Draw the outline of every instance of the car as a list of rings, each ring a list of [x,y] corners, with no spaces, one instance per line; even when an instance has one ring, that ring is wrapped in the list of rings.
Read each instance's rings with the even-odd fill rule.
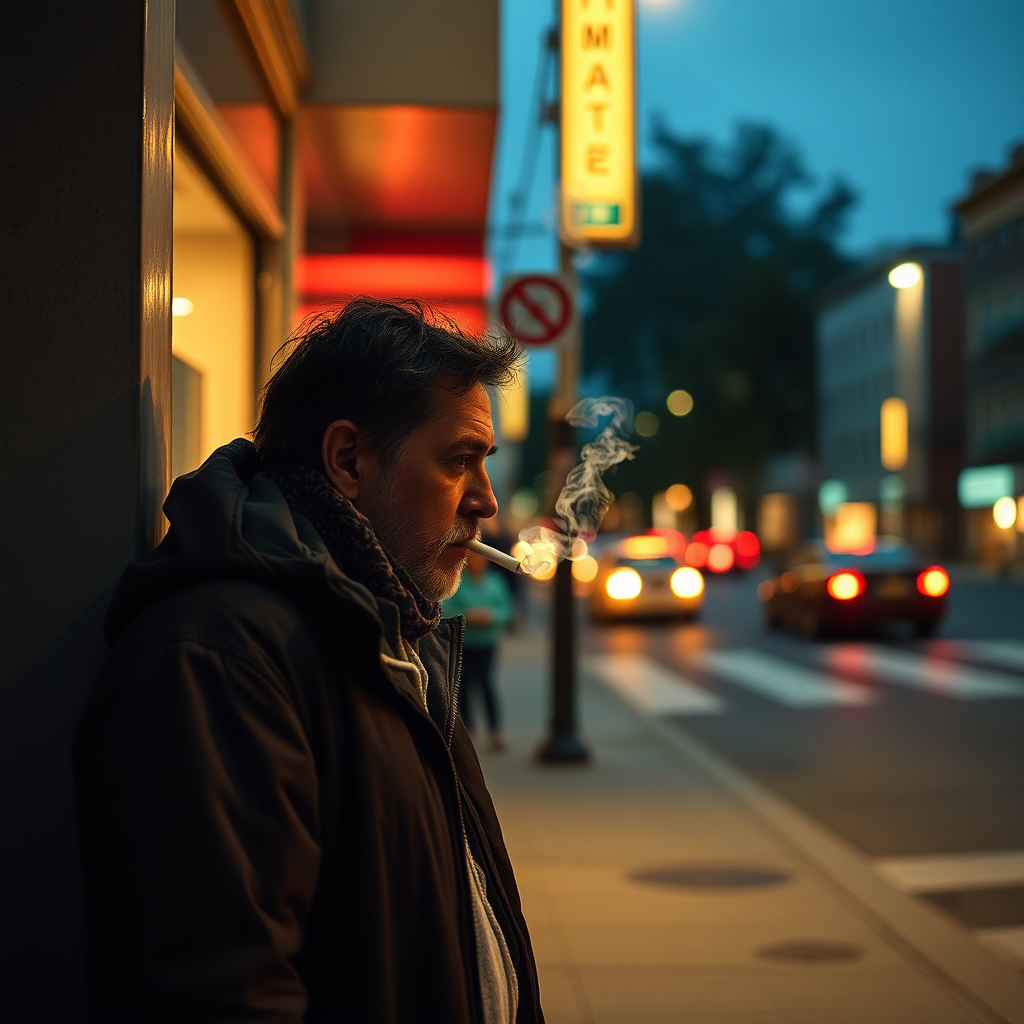
[[[651,617],[666,617],[692,620],[699,614],[704,598],[704,579],[699,570],[686,564],[682,556],[683,538],[673,531],[666,531],[667,535],[655,533],[627,537],[606,548],[597,559],[597,571],[590,590],[589,609],[592,620],[603,621]]]
[[[699,530],[693,534],[685,550],[685,561],[693,567],[719,574],[737,570],[746,571],[754,568],[760,560],[761,548],[757,535],[751,531],[736,531],[713,527],[707,530]]]
[[[759,584],[758,596],[764,604],[766,625],[772,629],[792,627],[810,639],[836,633],[863,631],[885,622],[908,621],[920,636],[932,636],[944,614],[951,580],[943,566],[921,561],[902,539],[881,537],[866,550],[854,553],[830,551],[821,541],[807,545],[795,552],[782,573]]]

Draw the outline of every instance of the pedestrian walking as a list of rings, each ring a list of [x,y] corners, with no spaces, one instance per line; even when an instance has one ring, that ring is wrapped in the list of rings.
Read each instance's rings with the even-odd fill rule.
[[[472,732],[477,712],[475,705],[482,702],[485,710],[491,750],[500,751],[506,749],[506,742],[502,734],[501,707],[494,680],[495,659],[502,628],[512,617],[513,603],[508,584],[500,570],[494,569],[482,555],[471,552],[458,591],[442,603],[442,613],[447,616],[463,615],[466,621],[463,662],[460,713],[467,728]]]

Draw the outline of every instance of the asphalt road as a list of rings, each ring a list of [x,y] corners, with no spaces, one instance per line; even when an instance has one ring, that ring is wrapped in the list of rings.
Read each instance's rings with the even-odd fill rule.
[[[754,778],[902,878],[902,887],[923,894],[974,929],[1024,929],[1024,707],[1024,584],[954,580],[946,619],[935,640],[921,641],[899,631],[852,642],[814,642],[765,630],[754,588],[764,574],[709,579],[703,615],[697,623],[583,625],[579,648],[612,680],[617,670],[635,688],[649,676],[655,697],[668,686],[670,702],[652,710],[702,741]]]

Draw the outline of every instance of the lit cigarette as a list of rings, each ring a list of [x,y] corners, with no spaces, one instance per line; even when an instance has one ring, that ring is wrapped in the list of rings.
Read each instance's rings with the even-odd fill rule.
[[[514,573],[523,573],[522,563],[514,557],[488,545],[476,539],[471,539],[461,542],[461,546],[469,550],[479,554],[496,564]]]

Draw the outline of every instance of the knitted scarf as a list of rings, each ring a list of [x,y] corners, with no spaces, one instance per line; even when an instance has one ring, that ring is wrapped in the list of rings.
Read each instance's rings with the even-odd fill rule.
[[[316,529],[338,567],[350,578],[366,586],[374,596],[392,602],[399,610],[402,636],[412,641],[434,630],[441,618],[440,603],[427,600],[403,567],[392,558],[379,542],[368,519],[355,509],[349,500],[339,494],[322,473],[307,465],[291,463],[265,467],[265,473],[281,490],[291,509],[305,517]]]

